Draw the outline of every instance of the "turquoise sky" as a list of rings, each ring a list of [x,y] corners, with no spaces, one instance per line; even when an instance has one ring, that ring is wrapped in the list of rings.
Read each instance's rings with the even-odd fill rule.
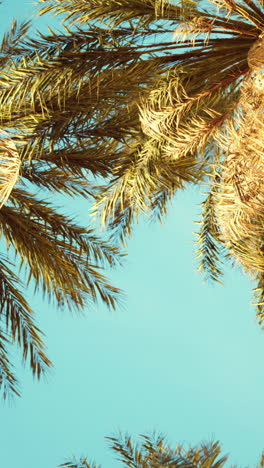
[[[200,197],[197,188],[178,194],[163,225],[151,224],[146,220],[138,226],[128,246],[128,255],[123,268],[110,273],[112,280],[126,292],[123,310],[112,313],[99,306],[81,316],[59,313],[36,296],[30,298],[31,304],[38,312],[38,323],[45,333],[49,356],[56,367],[44,382],[33,381],[27,368],[18,368],[18,374],[21,382],[22,396],[12,406],[1,403],[1,427],[0,432],[1,466],[11,468],[54,468],[70,455],[85,456],[106,468],[116,464],[104,437],[114,435],[120,430],[134,435],[159,431],[167,435],[171,443],[197,443],[202,440],[219,439],[223,444],[223,451],[231,453],[230,462],[252,467],[258,460],[263,448],[264,333],[257,326],[253,309],[250,305],[252,284],[237,270],[226,270],[225,287],[206,285],[196,270],[194,260],[194,232],[197,228],[193,222],[198,219]],[[33,5],[23,0],[5,0],[0,7],[1,33],[7,31],[12,17],[26,19],[33,11]],[[80,214],[84,224],[88,223],[88,202],[72,203],[64,208]],[[39,23],[42,28],[47,19]]]

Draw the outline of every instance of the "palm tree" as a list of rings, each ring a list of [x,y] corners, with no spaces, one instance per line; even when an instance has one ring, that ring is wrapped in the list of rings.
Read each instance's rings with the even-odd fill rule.
[[[8,264],[12,258],[12,249],[27,268],[28,281],[32,280],[61,306],[65,304],[83,307],[85,295],[95,300],[98,295],[110,306],[115,305],[116,292],[97,271],[102,260],[113,265],[118,250],[106,243],[102,244],[91,231],[80,227],[37,196],[32,187],[63,193],[96,197],[95,214],[100,213],[102,222],[107,224],[113,237],[125,241],[140,213],[150,213],[159,219],[166,213],[167,203],[178,190],[191,183],[209,185],[209,193],[203,204],[203,214],[198,241],[200,269],[217,282],[221,276],[221,258],[236,258],[259,282],[256,292],[259,321],[263,319],[264,291],[261,192],[261,131],[262,125],[260,72],[262,35],[264,20],[262,5],[252,0],[218,0],[202,6],[185,0],[181,8],[168,0],[59,0],[43,0],[42,14],[49,11],[64,15],[64,30],[30,36],[30,23],[14,24],[3,39],[0,50],[1,73],[0,82],[0,127],[12,140],[21,161],[20,180],[24,185],[13,189],[0,212],[1,229],[9,247],[8,258],[2,258],[3,285],[9,290],[2,308],[2,316],[9,326],[2,331],[1,363],[3,388],[15,388],[15,377],[8,367],[5,340],[18,341],[22,346],[25,359],[30,349],[32,370],[40,375],[42,367],[36,365],[32,340],[35,332],[27,335],[18,323],[22,312],[11,312],[15,305],[23,305],[24,317],[31,316],[31,310],[14,285],[18,280]],[[40,350],[40,337],[34,349]],[[94,181],[98,175],[101,185]]]
[[[98,189],[95,211],[108,226],[112,234],[123,241],[140,214],[146,212],[161,218],[166,212],[167,202],[188,183],[208,184],[208,194],[203,204],[203,212],[198,242],[198,255],[201,269],[210,278],[217,281],[221,278],[221,260],[234,259],[258,282],[255,294],[259,323],[264,319],[263,205],[262,188],[263,119],[262,114],[263,90],[261,69],[263,53],[264,12],[262,2],[255,0],[211,0],[195,4],[188,0],[183,0],[181,8],[171,0],[59,0],[40,0],[42,14],[50,11],[63,16],[65,34],[52,33],[27,46],[40,48],[38,57],[32,53],[23,66],[20,58],[13,72],[13,86],[21,103],[30,99],[23,87],[19,91],[19,85],[31,72],[31,66],[51,67],[60,84],[62,79],[67,90],[55,91],[49,99],[50,70],[41,73],[41,79],[35,75],[34,89],[41,91],[43,103],[39,102],[42,112],[37,128],[39,139],[38,147],[49,139],[57,142],[62,131],[76,139],[78,134],[83,145],[101,150],[101,157],[111,162],[109,178],[103,187]],[[12,113],[11,104],[10,71],[4,83],[7,89],[2,98],[4,114]],[[55,102],[64,109],[65,117],[58,122],[54,117]],[[67,110],[74,93],[76,113],[70,117]],[[28,125],[28,115],[23,108],[15,110],[24,115]]]
[[[130,437],[107,438],[111,444],[111,449],[117,454],[118,458],[126,468],[159,468],[163,467],[184,468],[221,468],[225,466],[229,456],[222,456],[220,442],[202,443],[195,447],[184,448],[183,446],[177,444],[175,448],[170,447],[163,436],[150,437],[142,435],[140,444],[135,445]],[[74,468],[96,468],[96,464],[90,464],[86,458],[77,459],[73,458],[60,465],[61,467]],[[264,458],[263,455],[257,468],[264,467]]]

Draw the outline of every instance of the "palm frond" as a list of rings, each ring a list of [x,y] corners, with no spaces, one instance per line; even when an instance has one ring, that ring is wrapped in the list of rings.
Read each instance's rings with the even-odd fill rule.
[[[15,395],[20,396],[18,388],[18,383],[16,378],[13,372],[13,367],[8,358],[8,355],[6,347],[9,343],[6,337],[0,329],[0,391],[4,399],[11,397]]]
[[[86,198],[94,196],[92,184],[87,181],[88,176],[83,169],[79,174],[73,174],[68,172],[65,167],[63,168],[58,167],[53,164],[44,163],[44,162],[35,161],[28,164],[25,163],[21,169],[23,180],[26,180],[43,190],[46,190],[50,192],[54,192],[63,193],[71,197],[76,196],[81,196]]]
[[[214,196],[212,192],[210,192],[202,204],[202,218],[200,222],[198,222],[201,226],[196,243],[197,243],[197,249],[195,253],[197,254],[196,260],[199,262],[199,266],[198,271],[206,275],[206,279],[207,279],[221,283],[220,279],[223,274],[220,268],[222,263],[221,258],[223,254],[223,247],[219,241],[220,234],[217,219],[215,213],[214,200]]]
[[[24,52],[24,48],[21,43],[21,42],[25,40],[28,33],[31,25],[31,21],[23,21],[19,23],[15,20],[13,20],[11,26],[7,32],[3,36],[0,46],[0,63],[2,68],[7,66],[11,62],[22,55],[20,54]]]
[[[163,155],[159,145],[154,139],[143,138],[142,144],[138,143],[137,150],[131,146],[131,155],[129,159],[124,160],[122,166],[118,168],[117,176],[109,183],[107,187],[100,190],[97,195],[97,201],[94,205],[93,210],[93,215],[100,215],[101,222],[110,226],[113,236],[117,237],[124,241],[126,235],[130,233],[133,225],[137,220],[141,213],[146,213],[158,217],[165,212],[166,208],[165,203],[175,194],[178,189],[183,188],[185,184],[195,182],[202,179],[201,165],[191,157],[187,157],[180,160]]]
[[[5,336],[1,334],[0,344],[3,361],[0,365],[1,372],[7,374],[2,383],[4,387],[3,396],[7,397],[7,387],[5,390],[5,385],[10,384],[10,391],[17,394],[16,387],[15,388],[16,380],[12,373],[8,378],[8,365],[7,353],[5,349],[6,336],[9,342],[17,344],[22,350],[23,361],[26,361],[29,356],[30,367],[33,374],[40,378],[51,367],[51,363],[45,353],[44,343],[40,337],[41,332],[36,326],[33,319],[33,313],[24,297],[19,290],[23,285],[18,278],[10,268],[10,262],[1,255],[0,264],[0,311],[1,330],[4,330]]]
[[[43,2],[45,5],[40,11],[41,14],[52,12],[56,15],[64,14],[64,21],[70,21],[70,23],[76,23],[83,24],[89,21],[99,20],[109,24],[114,29],[122,23],[127,22],[131,23],[136,20],[137,27],[146,28],[150,25],[150,23],[159,19],[178,19],[182,17],[182,9],[167,0],[133,0],[132,2],[128,0],[123,0],[119,1],[115,0],[89,0],[84,3],[79,0],[62,0],[58,6],[58,3],[52,0],[39,0],[40,6]],[[189,2],[185,0],[184,5],[192,5],[192,9],[194,10],[193,2]]]
[[[118,250],[106,242],[102,242],[95,236],[93,231],[78,226],[70,219],[57,212],[47,203],[41,202],[32,195],[17,189],[11,195],[12,206],[4,206],[0,213],[0,223],[7,245],[11,245],[15,252],[21,258],[21,264],[28,265],[28,282],[34,279],[36,288],[40,288],[50,299],[54,295],[58,306],[83,308],[87,299],[96,301],[99,296],[110,307],[115,307],[119,290],[110,285],[100,271],[104,264],[113,265],[118,261]]]
[[[256,280],[257,280],[257,287],[253,289],[254,294],[253,296],[253,300],[252,304],[257,307],[256,308],[256,315],[259,325],[261,325],[262,326],[264,318],[264,274],[260,272],[258,272]]]

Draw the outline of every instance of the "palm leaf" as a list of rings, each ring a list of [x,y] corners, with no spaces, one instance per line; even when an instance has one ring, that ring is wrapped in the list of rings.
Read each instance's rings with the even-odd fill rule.
[[[223,274],[220,268],[222,263],[221,258],[223,254],[223,247],[219,241],[220,233],[217,219],[215,213],[213,189],[207,196],[202,205],[202,218],[199,223],[201,226],[196,243],[197,243],[196,258],[199,263],[199,271],[206,275],[206,279],[207,279],[221,283],[219,279]]]
[[[0,371],[2,376],[0,380],[0,385],[4,398],[13,393],[19,395],[16,385],[16,379],[11,371],[10,364],[7,355],[5,344],[8,336],[9,343],[15,343],[21,347],[24,362],[29,356],[30,367],[33,374],[40,378],[51,367],[51,363],[45,353],[43,341],[40,337],[41,332],[34,323],[33,317],[33,313],[18,287],[22,285],[18,278],[10,269],[8,260],[2,256],[0,263],[0,309],[1,329],[0,346],[1,350]]]
[[[11,199],[13,206],[4,206],[0,213],[0,223],[7,245],[11,245],[15,252],[21,259],[21,263],[28,266],[28,282],[34,279],[36,288],[40,288],[50,298],[54,296],[59,306],[82,308],[89,297],[95,301],[100,296],[109,307],[115,307],[119,290],[110,285],[100,271],[103,264],[114,265],[118,259],[118,252],[116,248],[112,247],[106,242],[102,242],[95,236],[93,231],[77,226],[73,220],[58,213],[47,203],[41,202],[32,195],[17,188],[12,194]]]
[[[8,341],[1,329],[0,334],[0,388],[4,399],[11,396],[15,395],[19,396],[18,386],[16,377],[13,373],[13,367],[8,358],[6,346],[8,343]]]

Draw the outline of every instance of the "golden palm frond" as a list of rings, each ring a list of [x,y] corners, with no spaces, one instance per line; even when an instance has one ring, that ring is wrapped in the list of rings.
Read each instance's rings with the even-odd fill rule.
[[[51,11],[56,15],[64,14],[64,20],[73,23],[85,24],[90,21],[98,20],[109,24],[112,28],[116,28],[122,23],[127,22],[131,23],[136,20],[137,27],[146,28],[154,21],[160,19],[182,18],[183,13],[180,7],[167,0],[135,0],[131,1],[127,0],[89,0],[85,2],[78,0],[61,0],[59,4],[53,0],[39,0],[39,4],[46,4],[40,9],[41,15]],[[194,2],[184,0],[184,6],[194,9]]]
[[[232,244],[231,249],[245,268],[253,274],[257,271],[263,271],[264,263],[262,249],[264,226],[263,202],[264,198],[263,185],[264,168],[263,155],[264,145],[263,141],[264,133],[264,121],[262,111],[264,100],[264,91],[262,74],[253,72],[241,88],[241,98],[239,102],[238,114],[235,121],[226,126],[225,131],[219,134],[219,143],[225,157],[222,166],[222,176],[215,196],[216,212],[221,230],[222,238],[227,244]]]
[[[20,157],[16,146],[10,137],[3,130],[0,134],[0,209],[5,204],[8,199],[11,192],[18,179],[21,163]]]
[[[105,188],[100,189],[96,197],[97,201],[94,205],[93,214],[100,216],[102,224],[109,224],[114,237],[120,238],[125,244],[125,237],[130,234],[133,224],[142,213],[149,213],[158,218],[161,218],[161,213],[165,214],[167,202],[171,199],[178,189],[182,188],[188,183],[202,180],[202,169],[200,164],[193,157],[189,156],[179,159],[170,157],[166,154],[162,154],[162,149],[157,141],[152,139],[143,137],[140,144],[139,140],[136,152],[132,145],[130,146],[131,156],[125,164],[125,159],[121,167],[116,169],[117,175],[110,184]]]
[[[99,240],[92,231],[78,226],[73,220],[57,212],[48,203],[40,202],[33,194],[17,189],[12,192],[11,200],[14,206],[4,206],[0,213],[0,225],[7,245],[11,246],[20,257],[22,264],[28,265],[27,281],[34,279],[37,288],[41,288],[44,293],[50,298],[54,296],[59,307],[83,308],[89,298],[95,301],[100,297],[110,307],[115,307],[119,290],[110,285],[100,270],[105,265],[113,266],[118,260],[118,250],[107,243]],[[27,230],[23,229],[26,224]]]
[[[11,193],[7,204],[2,207],[0,215],[1,234],[5,240],[9,257],[13,258],[13,253],[20,261],[20,267],[25,277],[25,284],[19,281],[17,276],[10,267],[8,258],[1,258],[0,263],[0,316],[2,321],[0,327],[6,341],[0,342],[0,388],[4,397],[8,396],[10,392],[18,394],[17,384],[8,357],[9,344],[16,343],[21,347],[24,362],[29,357],[30,367],[33,374],[39,378],[52,365],[44,353],[44,346],[40,336],[41,332],[35,325],[33,319],[33,313],[19,288],[25,288],[31,282],[50,299],[55,299],[57,307],[79,310],[84,308],[87,304],[101,300],[110,308],[115,308],[117,303],[120,291],[109,284],[103,273],[104,268],[118,264],[121,258],[117,249],[96,236],[93,230],[81,227],[73,220],[59,213],[49,204],[39,200],[36,196],[20,188],[15,188]],[[79,181],[70,176],[70,188],[73,183],[73,193],[75,193],[74,186]]]

